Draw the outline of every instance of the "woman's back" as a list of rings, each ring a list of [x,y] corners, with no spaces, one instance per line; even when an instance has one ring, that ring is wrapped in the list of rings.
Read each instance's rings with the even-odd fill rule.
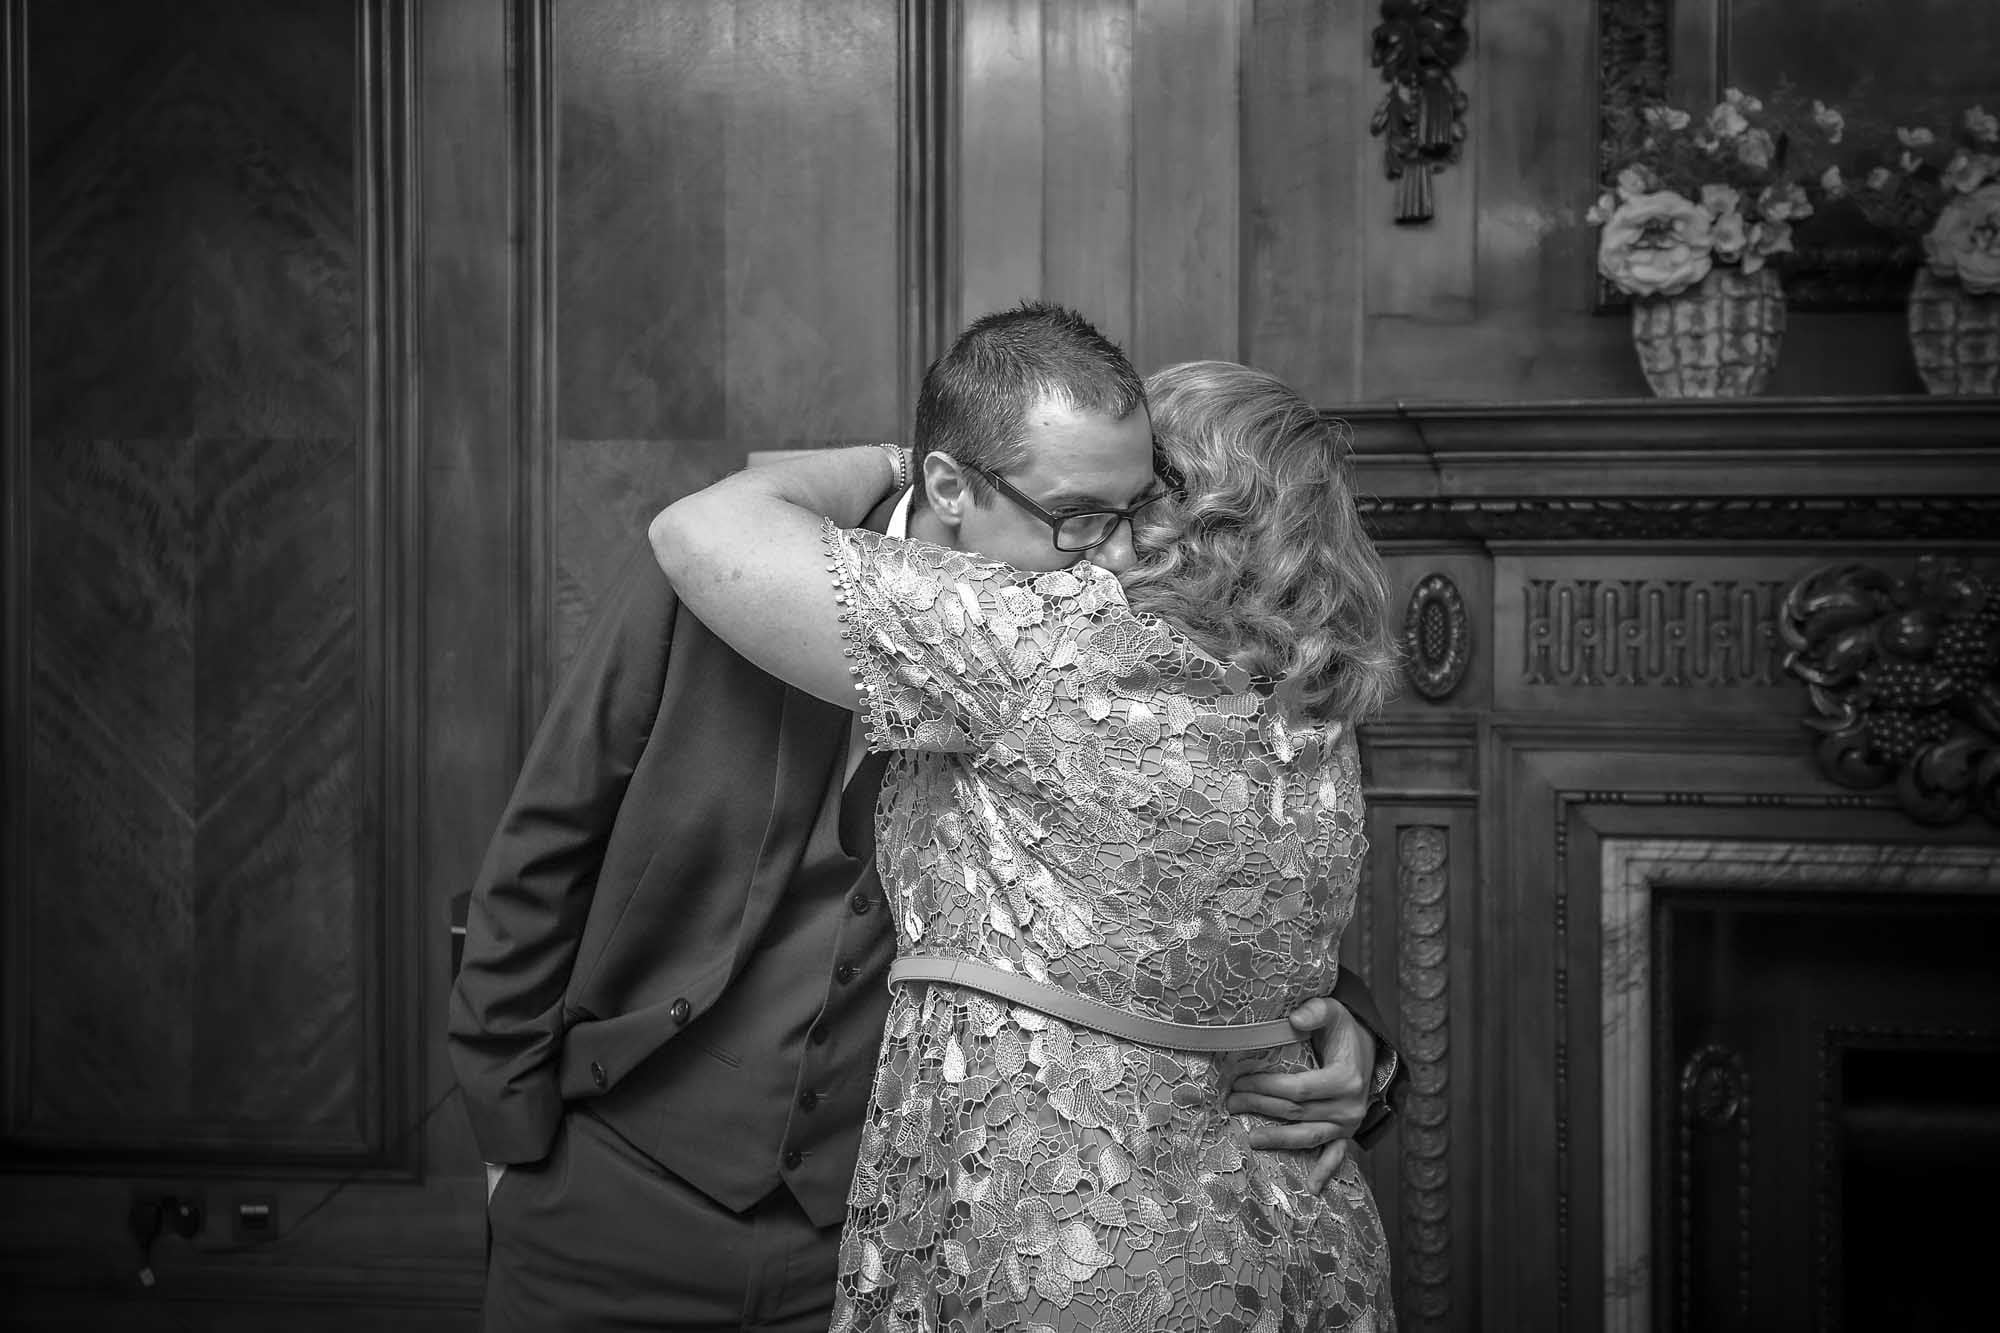
[[[1031,576],[934,546],[852,533],[829,536],[876,742],[902,750],[887,779],[877,847],[904,957],[971,958],[1130,1014],[1208,1026],[1280,1019],[1304,999],[1330,991],[1365,846],[1354,744],[1339,726],[1318,724],[1157,620],[1132,613],[1113,576],[1090,566]],[[1352,1162],[1320,1196],[1304,1190],[1309,1155],[1249,1150],[1246,1119],[1222,1113],[1226,1081],[1244,1065],[1297,1070],[1311,1059],[1305,1042],[1215,1056],[1133,1043],[962,987],[905,987],[891,1012],[844,1243],[836,1328],[889,1326],[898,1312],[943,1311],[945,1328],[1309,1328],[1344,1311],[1350,1328],[1388,1327],[1387,1259],[1372,1199]]]

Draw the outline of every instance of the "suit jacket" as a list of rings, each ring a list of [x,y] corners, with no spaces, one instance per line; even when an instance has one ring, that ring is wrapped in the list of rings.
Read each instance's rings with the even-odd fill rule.
[[[447,1042],[481,1152],[489,1162],[526,1163],[547,1155],[566,1101],[602,1095],[706,1012],[749,959],[800,867],[845,753],[852,714],[788,687],[745,662],[681,606],[643,548],[614,585],[549,706],[489,849],[469,903],[464,957],[451,997]],[[851,879],[872,885],[872,862],[850,861]]]

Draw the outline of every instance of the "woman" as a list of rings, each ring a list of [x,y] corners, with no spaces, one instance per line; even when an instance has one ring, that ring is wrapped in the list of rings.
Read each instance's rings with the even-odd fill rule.
[[[1284,1072],[1310,1067],[1311,1047],[1283,1029],[1288,1009],[1331,988],[1365,845],[1353,726],[1385,699],[1392,670],[1380,563],[1358,525],[1335,435],[1305,402],[1267,374],[1205,361],[1159,371],[1147,384],[1157,442],[1182,485],[1173,499],[1139,508],[1141,563],[1121,578],[1091,563],[1032,573],[933,545],[840,530],[807,514],[854,522],[891,484],[889,456],[870,446],[738,475],[662,513],[651,532],[663,566],[695,613],[758,665],[809,691],[846,702],[858,684],[874,748],[908,751],[885,780],[877,856],[898,929],[898,980],[850,1202],[834,1328],[1382,1330],[1393,1326],[1385,1243],[1371,1194],[1351,1157],[1323,1192],[1308,1188],[1309,1153],[1255,1151],[1244,1141],[1251,1118],[1222,1111],[1222,1090],[1245,1068]]]

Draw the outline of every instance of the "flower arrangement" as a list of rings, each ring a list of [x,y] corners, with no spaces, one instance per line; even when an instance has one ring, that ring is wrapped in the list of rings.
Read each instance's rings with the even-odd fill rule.
[[[1968,292],[1981,295],[2000,293],[2000,116],[1973,105],[1941,134],[1927,126],[1898,127],[1875,155],[1877,164],[1851,185],[1835,171],[1820,182],[1829,197],[1848,199],[1869,222],[1903,239],[1920,243],[1924,263],[1936,277],[1957,282]]]
[[[1674,296],[1702,282],[1718,264],[1753,275],[1793,247],[1792,226],[1814,212],[1808,189],[1811,151],[1839,143],[1844,125],[1839,113],[1816,103],[1808,125],[1796,126],[1760,99],[1734,88],[1702,119],[1668,105],[1652,105],[1613,128],[1610,147],[1617,174],[1586,216],[1599,227],[1598,272],[1617,289],[1637,297]]]

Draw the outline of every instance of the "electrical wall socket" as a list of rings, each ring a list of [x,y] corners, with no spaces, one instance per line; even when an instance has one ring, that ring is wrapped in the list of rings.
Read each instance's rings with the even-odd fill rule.
[[[277,1200],[274,1194],[242,1195],[236,1199],[233,1214],[234,1238],[239,1243],[254,1243],[276,1239],[279,1227]]]
[[[149,1185],[134,1188],[130,1197],[129,1222],[135,1238],[142,1243],[171,1236],[192,1240],[203,1232],[207,1216],[203,1191],[195,1187],[164,1185]],[[156,1227],[155,1234],[149,1238],[141,1233]]]

